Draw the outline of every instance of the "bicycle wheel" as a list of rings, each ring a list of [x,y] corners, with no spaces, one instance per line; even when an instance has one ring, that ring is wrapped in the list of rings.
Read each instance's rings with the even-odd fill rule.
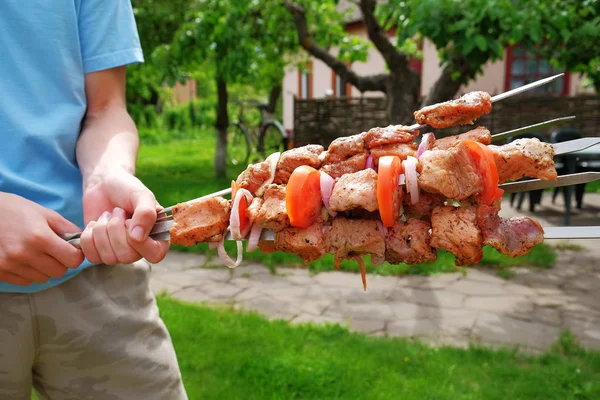
[[[251,148],[250,137],[243,127],[238,124],[231,124],[228,129],[227,136],[227,157],[232,165],[246,165],[250,156]]]
[[[263,157],[267,157],[271,154],[277,152],[284,152],[287,148],[287,138],[282,128],[273,122],[271,122],[266,125],[262,131],[258,141],[258,151]]]

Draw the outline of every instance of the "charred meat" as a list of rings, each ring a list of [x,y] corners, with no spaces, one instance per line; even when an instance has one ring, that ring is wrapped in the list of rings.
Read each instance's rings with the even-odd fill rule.
[[[457,125],[471,124],[484,114],[490,114],[492,107],[491,97],[488,93],[480,91],[475,91],[466,94],[458,99],[454,100],[427,106],[414,113],[415,120],[420,124],[425,124],[437,129],[445,128]]]
[[[440,194],[450,199],[463,200],[482,191],[483,187],[483,182],[477,167],[467,147],[463,141],[459,141],[446,150],[433,150],[425,151],[419,159],[417,170],[420,174],[418,178],[418,183],[420,188],[425,191],[436,194]]]
[[[403,262],[409,264],[418,264],[426,262],[434,262],[437,258],[437,250],[430,245],[431,237],[430,232],[431,226],[427,222],[415,219],[409,219],[405,222],[401,221],[397,221],[392,228],[387,229],[385,241],[386,243],[385,260],[393,264],[398,264]]]
[[[377,194],[376,190],[377,186],[377,174],[374,170],[370,169],[364,169],[358,172],[346,174],[339,178],[334,186],[330,200],[330,210],[337,212],[345,211],[357,208],[362,208],[368,211],[374,211],[378,209]]]
[[[433,148],[441,150],[447,149],[457,142],[459,140],[471,140],[479,142],[488,146],[491,142],[491,135],[489,130],[484,127],[480,126],[472,130],[459,135],[442,138],[435,141]]]
[[[181,203],[174,206],[172,212],[174,221],[174,225],[170,228],[171,243],[187,246],[191,246],[205,242],[217,242],[221,240],[222,236],[229,224],[230,210],[230,202],[222,197],[216,197],[193,203]]]
[[[296,168],[302,165],[307,165],[318,170],[321,164],[320,156],[324,149],[321,145],[308,145],[304,146],[285,151],[281,155],[277,164],[275,176],[273,183],[278,184],[287,184],[290,176]]]
[[[413,141],[415,137],[419,134],[418,130],[411,132],[408,130],[409,126],[395,125],[389,125],[391,126],[373,128],[368,131],[364,138],[365,145],[370,149],[380,146],[401,143],[408,143]]]
[[[493,152],[498,171],[499,179],[499,183],[503,183],[509,180],[517,180],[524,177],[537,178],[547,180],[557,180],[557,174],[553,158],[554,156],[554,149],[551,144],[542,142],[536,138],[524,138],[515,140],[506,145],[498,146],[490,145],[489,149]]]
[[[482,235],[478,226],[476,210],[474,206],[462,207],[457,208],[450,206],[441,206],[434,209],[431,216],[432,233],[431,240],[431,245],[436,248],[445,250],[455,255],[456,259],[455,264],[459,266],[479,263],[483,255],[482,248],[483,243],[482,239]]]
[[[486,206],[480,205],[477,210],[477,220],[483,236],[484,244],[488,244],[492,246],[502,253],[511,257],[517,257],[527,254],[536,245],[544,241],[544,231],[538,222],[528,217],[514,217],[507,219],[499,217],[495,208],[491,206]]]

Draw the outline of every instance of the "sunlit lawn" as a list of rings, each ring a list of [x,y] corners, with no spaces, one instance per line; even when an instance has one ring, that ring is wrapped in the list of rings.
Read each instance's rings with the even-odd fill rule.
[[[199,138],[188,140],[175,140],[165,144],[141,145],[137,174],[140,178],[156,195],[159,202],[164,206],[191,199],[229,187],[232,179],[236,178],[244,167],[229,166],[227,179],[216,179],[213,168],[213,162],[215,142],[212,130],[194,135]],[[494,249],[487,246],[484,250],[484,256],[480,265],[496,267],[502,270],[509,265],[526,264],[544,267],[551,266],[556,256],[548,246],[541,244],[532,250],[531,254],[514,259],[500,254]],[[385,275],[424,274],[455,271],[454,256],[441,250],[438,259],[435,263],[427,263],[416,266],[383,264],[374,268],[366,257],[368,272]],[[303,266],[303,261],[296,256],[279,252],[270,254],[263,254],[259,251],[245,254],[245,259],[261,261],[273,269],[280,265]],[[333,255],[327,255],[321,259],[310,263],[309,267],[313,272],[333,270]],[[176,250],[197,252],[215,255],[217,251],[209,251],[207,244],[186,248],[174,246]],[[343,261],[342,270],[358,271],[358,264],[351,261]],[[230,254],[234,254],[234,243],[230,242],[226,244]],[[215,264],[219,263],[219,259],[215,259]]]
[[[579,348],[570,335],[564,334],[553,350],[543,355],[526,355],[514,349],[494,350],[478,347],[462,349],[448,347],[436,348],[408,340],[374,337],[353,333],[338,325],[318,326],[308,325],[294,326],[282,321],[271,322],[260,316],[185,304],[163,297],[158,297],[161,315],[169,330],[177,353],[184,382],[190,400],[203,399],[228,400],[241,399],[414,399],[458,400],[484,399],[488,400],[549,399],[600,399],[600,354]]]

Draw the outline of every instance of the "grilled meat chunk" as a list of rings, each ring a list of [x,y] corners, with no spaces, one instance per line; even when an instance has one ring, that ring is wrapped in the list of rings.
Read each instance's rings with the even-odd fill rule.
[[[384,257],[385,253],[385,247],[384,234],[379,229],[376,221],[372,220],[353,220],[340,217],[333,218],[332,226],[325,233],[327,252],[335,254],[334,263],[336,268],[338,268],[342,260],[359,255],[369,254],[373,254],[379,257]]]
[[[342,162],[358,154],[365,153],[365,144],[364,139],[367,133],[362,133],[360,134],[338,138],[332,141],[329,146],[326,154],[323,160],[323,164],[330,164]]]
[[[419,264],[425,262],[434,262],[437,258],[437,250],[430,245],[431,236],[429,232],[431,228],[430,224],[424,221],[409,218],[406,222],[401,221],[397,221],[392,228],[387,229],[385,241],[386,243],[385,260],[393,264],[398,264],[403,262],[409,264]]]
[[[416,151],[418,147],[416,143],[413,142],[409,143],[398,143],[390,144],[374,147],[370,149],[370,154],[372,157],[375,165],[378,165],[378,161],[380,157],[387,156],[392,156],[394,155],[399,157],[401,161],[405,160],[409,156],[416,157]]]
[[[252,201],[248,207],[247,212],[249,217],[249,221],[250,225],[253,225],[257,219],[264,201],[262,198],[258,197],[253,197]]]
[[[304,146],[285,151],[281,155],[277,164],[275,176],[273,183],[278,184],[287,184],[290,176],[296,168],[302,165],[307,165],[316,169],[320,168],[321,162],[319,156],[325,149],[319,145],[307,145]]]
[[[491,142],[491,135],[489,130],[484,127],[480,126],[479,127],[464,133],[457,135],[438,139],[434,142],[433,149],[437,149],[442,150],[447,149],[459,140],[471,140],[479,142],[488,146]]]
[[[265,162],[259,162],[261,163],[252,164],[247,167],[237,178],[236,183],[242,188],[244,188],[251,192],[255,196],[258,190],[271,178],[271,171],[269,163]]]
[[[290,223],[286,208],[286,190],[285,186],[270,184],[265,187],[264,200],[254,220],[255,224],[273,232],[278,232],[289,226]]]
[[[338,179],[334,186],[329,205],[331,210],[337,212],[345,211],[357,208],[362,208],[368,211],[374,211],[378,209],[377,195],[376,191],[377,181],[377,174],[373,169],[369,168],[356,172],[344,175]]]
[[[365,145],[370,149],[380,146],[401,143],[408,143],[413,141],[415,137],[419,134],[418,130],[409,133],[408,126],[396,125],[391,125],[387,127],[378,127],[370,129],[367,133],[364,138]]]
[[[282,230],[275,235],[275,250],[293,254],[302,258],[307,263],[320,258],[325,255],[326,251],[323,230],[323,225],[321,221],[317,221],[316,223],[307,228],[288,227]]]
[[[356,154],[347,159],[343,161],[327,164],[329,163],[324,162],[321,167],[321,171],[325,172],[335,179],[340,177],[344,175],[344,174],[348,174],[363,170],[365,167],[368,156],[366,152]]]
[[[511,257],[517,257],[527,254],[536,245],[543,242],[544,238],[544,231],[538,222],[528,217],[514,217],[507,219],[502,218],[497,214],[497,210],[492,206],[488,206],[480,205],[477,209],[477,220],[483,236],[484,244],[488,244],[492,246],[502,253]]]
[[[499,183],[503,183],[509,180],[516,180],[526,177],[553,180],[557,180],[557,173],[553,159],[554,155],[554,149],[551,144],[542,142],[536,138],[524,138],[515,140],[506,145],[498,146],[490,145],[489,148],[494,154],[495,161],[498,169]]]
[[[471,124],[484,114],[490,114],[492,107],[491,97],[488,93],[480,91],[475,91],[466,94],[458,99],[427,106],[418,111],[414,112],[415,120],[420,124],[425,124],[437,129],[445,128],[457,125]]]
[[[412,204],[410,196],[405,194],[403,197],[403,205],[404,213],[407,218],[424,219],[422,220],[430,221],[430,217],[434,208],[438,206],[442,206],[444,202],[442,197],[436,194],[429,193],[424,191],[420,191],[419,196],[419,200],[416,204]],[[402,186],[398,188],[402,191]]]
[[[455,264],[459,266],[479,263],[483,255],[482,248],[483,242],[481,233],[477,221],[477,215],[475,207],[471,206],[455,208],[451,206],[441,206],[434,208],[431,217],[432,230],[431,241],[431,245],[436,248],[445,250],[455,255],[456,259]]]
[[[205,242],[217,242],[222,239],[222,235],[229,223],[230,213],[230,202],[222,197],[216,197],[193,203],[181,203],[174,206],[172,211],[174,223],[170,230],[171,237],[170,242],[173,244],[178,244],[186,246],[191,246]]]
[[[423,190],[431,193],[440,194],[451,199],[462,200],[480,192],[483,190],[483,182],[479,172],[475,163],[471,156],[467,147],[463,141],[458,141],[446,150],[433,150],[425,151],[419,159],[417,170],[420,174],[418,178],[419,187]]]

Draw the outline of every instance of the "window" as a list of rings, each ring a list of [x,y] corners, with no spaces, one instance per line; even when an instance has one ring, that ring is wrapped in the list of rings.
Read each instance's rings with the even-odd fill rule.
[[[301,99],[307,99],[312,98],[312,83],[313,79],[312,74],[312,62],[310,62],[306,70],[298,70],[298,97]]]
[[[348,82],[343,79],[332,70],[332,79],[333,97],[351,97],[352,85]],[[348,63],[348,67],[352,64]]]
[[[549,76],[555,75],[561,71],[555,69],[548,61],[526,49],[518,46],[512,46],[507,49],[506,68],[506,77],[505,90],[510,90]],[[552,82],[534,89],[531,92],[567,95],[569,91],[568,85],[569,81],[569,74],[565,73],[563,77]]]

